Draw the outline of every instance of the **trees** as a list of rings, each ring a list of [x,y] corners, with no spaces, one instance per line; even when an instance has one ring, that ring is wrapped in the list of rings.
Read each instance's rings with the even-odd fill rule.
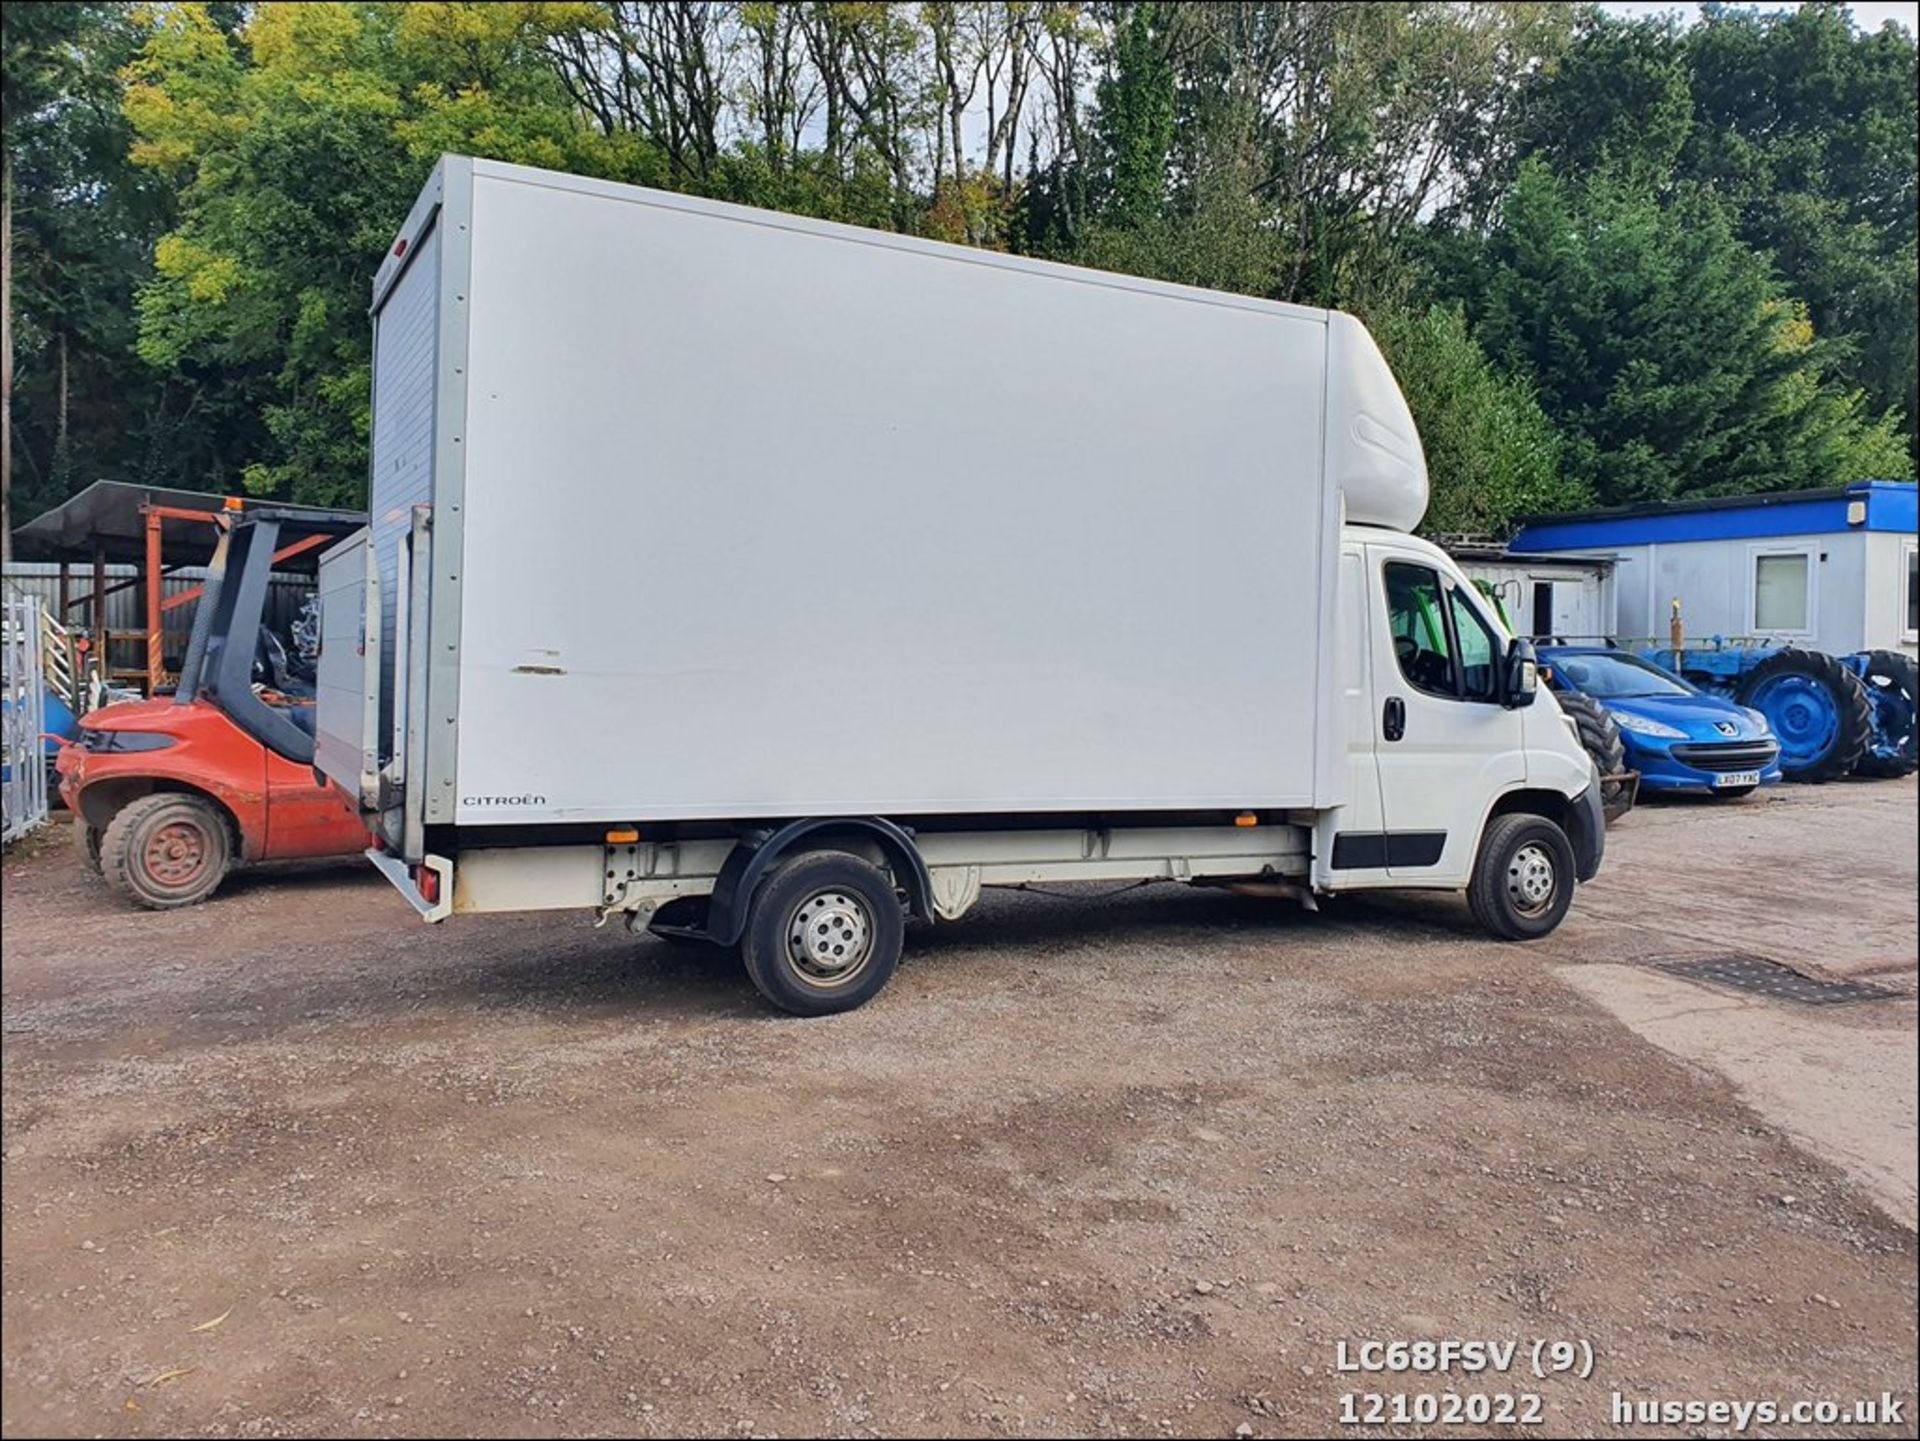
[[[7,23],[7,141],[18,374],[7,474],[35,508],[98,473],[350,503],[365,475],[368,272],[438,154],[457,150],[1280,299],[1360,310],[1381,330],[1430,440],[1437,526],[1499,529],[1515,506],[1726,491],[1910,472],[1915,400],[1914,41],[1901,30],[1859,35],[1832,4],[1778,16],[1712,7],[1691,27],[1521,0],[1168,3],[1164,0],[675,0],[182,3],[147,8],[111,3],[14,6]]]
[[[1908,474],[1919,442],[1914,313],[1918,308],[1914,153],[1920,141],[1913,37],[1895,27],[1860,35],[1837,4],[1809,4],[1777,15],[1708,4],[1699,25],[1680,29],[1672,20],[1622,21],[1597,13],[1586,18],[1565,58],[1537,81],[1527,109],[1522,148],[1565,178],[1597,177],[1667,204],[1698,190],[1715,195],[1739,245],[1767,258],[1821,340],[1818,360],[1842,392],[1859,391],[1857,401],[1830,400],[1829,406],[1875,416],[1899,411],[1910,458],[1886,473]]]
[[[1802,307],[1781,292],[1764,257],[1742,245],[1718,199],[1699,187],[1685,187],[1667,201],[1605,177],[1584,182],[1562,179],[1536,160],[1524,169],[1500,210],[1475,302],[1480,337],[1495,360],[1532,379],[1544,407],[1566,436],[1566,469],[1604,504],[1799,488],[1903,472],[1902,448],[1889,419],[1868,420],[1862,396],[1828,383],[1828,349],[1815,339]]]
[[[1913,37],[1890,24],[1873,34],[1854,33],[1843,5],[1820,2],[1770,16],[1713,4],[1681,42],[1692,79],[1694,121],[1677,165],[1679,175],[1711,185],[1728,203],[1740,238],[1770,255],[1788,289],[1804,302],[1818,333],[1836,340],[1833,368],[1846,385],[1861,388],[1868,409],[1904,411],[1909,449],[1920,456],[1920,390],[1916,390],[1916,309],[1920,307],[1920,252],[1916,251],[1916,145],[1920,145],[1920,88]]]
[[[0,462],[10,511],[16,494],[29,514],[102,474],[169,474],[157,454],[183,445],[180,420],[191,402],[132,355],[132,298],[172,204],[164,189],[147,184],[126,160],[128,135],[115,74],[141,43],[136,21],[122,6],[79,3],[16,7],[5,24],[5,257],[5,457]]]
[[[1460,309],[1435,304],[1424,309],[1388,308],[1365,317],[1400,381],[1426,450],[1432,492],[1424,528],[1436,533],[1502,535],[1517,515],[1583,507],[1592,501],[1588,487],[1562,469],[1562,439],[1525,381],[1493,364],[1474,338]]]

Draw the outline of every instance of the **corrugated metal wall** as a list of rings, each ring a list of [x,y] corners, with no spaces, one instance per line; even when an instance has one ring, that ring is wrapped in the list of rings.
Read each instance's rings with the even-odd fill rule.
[[[109,630],[140,630],[144,624],[145,589],[139,582],[139,567],[112,563],[104,568],[110,593],[106,599],[106,625]],[[52,562],[9,562],[4,573],[5,594],[39,597],[50,615],[58,619],[59,565]],[[275,575],[269,588],[266,615],[268,626],[285,634],[313,589],[313,578],[291,574]],[[70,570],[69,597],[73,604],[63,622],[71,629],[95,630],[91,601],[93,576],[91,564],[76,564]],[[167,612],[165,653],[170,665],[184,654],[197,601]],[[206,572],[202,567],[184,567],[163,576],[162,595],[172,597],[204,583]],[[112,660],[116,667],[144,666],[144,653],[131,642],[118,643]]]
[[[410,526],[413,505],[432,503],[441,245],[437,224],[415,242],[414,255],[375,315],[370,528],[381,580],[381,676],[392,678],[396,640],[399,547]],[[382,685],[382,735],[391,724],[392,683]]]

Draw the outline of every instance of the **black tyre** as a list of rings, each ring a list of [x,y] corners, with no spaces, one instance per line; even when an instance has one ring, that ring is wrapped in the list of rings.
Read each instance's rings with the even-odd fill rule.
[[[1631,806],[1631,787],[1628,781],[1616,778],[1626,769],[1626,747],[1619,727],[1605,707],[1584,693],[1567,690],[1555,690],[1555,699],[1565,715],[1574,721],[1580,742],[1591,758],[1601,779],[1601,799],[1608,818],[1615,818]]]
[[[196,795],[161,793],[136,798],[121,809],[103,831],[100,854],[102,874],[110,889],[149,909],[169,909],[198,903],[214,893],[232,864],[233,839],[224,816],[210,802]]]
[[[781,863],[759,884],[750,906],[740,954],[751,981],[770,1003],[796,1015],[817,1016],[855,1009],[881,990],[896,970],[904,940],[904,912],[889,874],[845,852],[823,851],[799,855]]]
[[[1739,681],[1735,699],[1764,714],[1781,748],[1780,762],[1785,780],[1819,784],[1851,774],[1866,749],[1873,729],[1869,699],[1862,681],[1838,659],[1824,653],[1789,647],[1770,655]]]
[[[101,875],[101,854],[102,832],[100,828],[88,825],[82,816],[76,815],[72,823],[74,847],[84,866],[94,875]]]
[[[1525,814],[1495,816],[1485,830],[1468,890],[1469,905],[1476,919],[1495,939],[1534,940],[1552,932],[1566,915],[1576,883],[1576,861],[1571,844],[1561,827],[1542,817]]]
[[[1920,763],[1920,724],[1916,724],[1916,707],[1920,702],[1920,670],[1913,659],[1897,651],[1877,650],[1866,653],[1863,681],[1872,713],[1873,731],[1854,771],[1866,777],[1895,778],[1912,773]]]

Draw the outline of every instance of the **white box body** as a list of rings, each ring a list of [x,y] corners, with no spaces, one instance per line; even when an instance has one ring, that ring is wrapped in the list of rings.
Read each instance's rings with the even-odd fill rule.
[[[321,696],[321,730],[368,736],[368,755],[321,765],[347,786],[380,766],[402,775],[417,826],[976,813],[1325,809],[1342,803],[1347,748],[1333,709],[1334,573],[1341,516],[1412,524],[1424,502],[1425,468],[1398,392],[1358,323],[1340,316],[452,156],[443,161],[377,280],[371,541],[382,583],[380,705],[340,684]],[[431,582],[396,559],[420,505],[431,520]]]

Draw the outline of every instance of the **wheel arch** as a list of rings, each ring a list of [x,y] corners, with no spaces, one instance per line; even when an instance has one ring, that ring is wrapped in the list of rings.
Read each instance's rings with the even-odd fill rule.
[[[1488,827],[1501,815],[1526,814],[1552,821],[1566,836],[1575,854],[1577,879],[1584,883],[1597,874],[1604,856],[1606,823],[1597,774],[1593,785],[1573,798],[1556,790],[1524,786],[1507,791],[1496,798],[1483,819],[1474,852],[1476,861]]]
[[[818,850],[847,849],[830,842],[852,840],[873,848],[883,857],[896,883],[907,895],[912,914],[926,920],[934,916],[930,874],[909,831],[882,817],[828,817],[792,821],[771,832],[761,832],[738,843],[723,864],[709,901],[706,928],[709,939],[724,946],[739,943],[746,925],[748,904],[761,881],[777,863],[794,855]]]
[[[216,791],[166,776],[149,774],[110,777],[91,782],[76,795],[76,809],[87,826],[103,831],[115,815],[131,801],[149,795],[163,793],[186,795],[208,801],[226,824],[237,857],[244,861],[256,860],[264,844],[265,835],[249,834],[233,805]]]

